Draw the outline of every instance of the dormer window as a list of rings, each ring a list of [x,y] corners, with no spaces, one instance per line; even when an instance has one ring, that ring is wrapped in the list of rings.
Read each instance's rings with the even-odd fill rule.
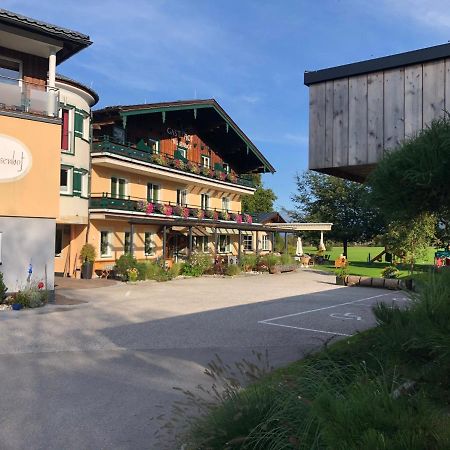
[[[228,163],[223,163],[223,170],[226,174],[230,173],[230,168]]]

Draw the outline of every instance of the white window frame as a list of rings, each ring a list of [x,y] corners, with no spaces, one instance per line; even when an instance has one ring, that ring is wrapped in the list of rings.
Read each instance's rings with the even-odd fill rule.
[[[222,210],[224,211],[228,211],[230,208],[230,201],[229,197],[222,197]]]
[[[152,186],[151,191],[152,195],[151,196],[152,200],[147,200],[150,201],[153,203],[156,203],[160,201],[161,186],[162,185],[151,182],[148,182],[146,186],[147,191],[146,194],[146,199],[148,199],[148,188],[150,185]],[[155,191],[155,187],[157,187],[156,191],[157,193],[157,197],[155,200],[154,195]]]
[[[154,256],[155,254],[155,247],[156,247],[154,242],[153,237],[155,233],[154,232],[146,231],[148,232],[144,232],[144,255],[147,256]],[[147,252],[146,241],[147,235],[149,235],[150,239],[150,252]]]
[[[197,251],[204,253],[208,253],[209,251],[209,240],[208,236],[193,236],[193,248]]]
[[[264,251],[269,251],[270,249],[270,245],[269,247],[270,240],[268,235],[263,233],[261,242],[262,244],[261,249]]]
[[[64,165],[63,164],[60,166],[60,170],[64,170],[63,169],[67,170],[67,189],[62,189],[61,182],[61,178],[60,181],[60,194],[65,195],[72,195],[73,191],[73,168],[72,166]]]
[[[128,179],[123,177],[124,176],[119,176],[111,175],[110,178],[110,183],[111,197],[113,198],[120,199],[119,194],[119,180],[123,180],[125,181],[124,186],[124,198],[128,197],[128,187],[129,181]],[[116,191],[118,192],[114,193],[112,191],[112,178],[116,178],[117,181],[116,186]]]
[[[210,168],[211,160],[210,156],[205,155],[201,155],[201,163],[202,167]]]
[[[100,230],[100,254],[101,258],[110,258],[112,255],[112,247],[111,240],[112,232],[109,230]],[[106,246],[107,250],[107,253],[102,253],[102,235],[103,233],[107,233],[107,242]]]
[[[243,247],[244,251],[253,251],[254,247],[254,243],[253,234],[244,234],[243,237]]]
[[[131,231],[124,231],[123,249],[123,254],[127,254],[131,253]],[[129,250],[130,251],[126,252],[126,238],[128,234],[129,240]]]
[[[187,159],[187,150],[189,150],[185,147],[178,146],[177,149],[182,155],[183,158]]]
[[[181,189],[177,189],[177,200],[176,198],[177,205],[183,206],[187,206],[188,203],[187,200],[188,193],[186,188],[179,188]]]
[[[159,154],[160,152],[160,141],[156,139],[150,138],[149,136],[148,141],[149,143],[152,142],[155,144],[155,151],[154,149],[153,154]]]
[[[86,198],[90,197],[89,196],[89,173],[87,172],[83,172],[81,176],[81,197]]]
[[[201,195],[201,209],[206,210],[210,208],[210,198],[209,194],[203,193]]]
[[[222,163],[222,166],[225,173],[228,174],[230,173],[230,167],[228,163]]]
[[[221,253],[230,253],[231,245],[231,240],[230,235],[226,234],[220,234],[218,237],[218,252]],[[221,246],[221,240],[223,237],[226,243],[224,247]]]
[[[68,148],[69,149],[65,150],[61,148],[61,153],[66,154],[75,155],[74,128],[74,108],[68,105],[62,104],[59,111],[59,117],[62,121],[62,110],[64,109],[69,111],[68,120]],[[62,124],[61,127],[62,129]]]
[[[91,125],[90,121],[91,119],[89,115],[85,115],[83,121],[83,134],[82,138],[85,140],[89,141],[90,139],[90,125]]]

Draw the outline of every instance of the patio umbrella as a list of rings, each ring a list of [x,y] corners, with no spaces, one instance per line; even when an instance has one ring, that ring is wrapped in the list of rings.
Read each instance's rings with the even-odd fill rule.
[[[319,246],[319,250],[324,251],[326,250],[326,248],[324,244],[323,237],[323,231],[321,231],[321,234]]]
[[[296,252],[296,256],[302,256],[303,254],[303,250],[302,241],[300,236],[299,235],[297,239]]]

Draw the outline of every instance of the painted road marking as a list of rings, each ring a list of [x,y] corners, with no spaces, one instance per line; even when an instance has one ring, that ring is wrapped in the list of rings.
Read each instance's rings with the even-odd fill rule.
[[[386,293],[351,301],[338,304],[326,307],[305,311],[300,312],[272,318],[263,320],[257,322],[260,324],[277,326],[281,327],[313,332],[325,334],[329,334],[339,336],[352,336],[349,334],[324,330],[313,329],[281,324],[277,323],[273,323],[273,321],[291,317],[303,315],[335,308],[346,305],[355,304],[366,300],[370,300],[387,296],[392,295],[392,293]]]
[[[350,313],[333,313],[329,316],[337,319],[350,320],[356,320],[360,321],[363,320],[362,317],[355,314],[348,312]]]

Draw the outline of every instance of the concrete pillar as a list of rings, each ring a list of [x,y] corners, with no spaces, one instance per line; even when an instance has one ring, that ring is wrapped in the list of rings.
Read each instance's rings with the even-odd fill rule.
[[[49,57],[48,79],[48,86],[51,88],[55,88],[56,72],[56,51],[53,47],[52,49],[51,47]]]
[[[51,47],[49,56],[48,77],[48,87],[47,112],[48,116],[55,117],[57,116],[59,107],[58,102],[58,94],[55,88],[56,76],[56,50]]]

